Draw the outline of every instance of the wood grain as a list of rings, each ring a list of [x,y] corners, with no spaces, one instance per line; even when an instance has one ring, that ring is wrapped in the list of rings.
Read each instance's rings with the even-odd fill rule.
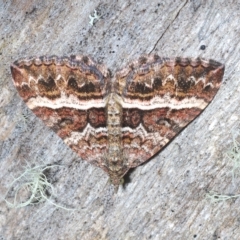
[[[0,204],[0,238],[7,239],[151,239],[240,239],[239,213],[239,199],[213,204],[205,199],[205,194],[211,190],[224,194],[236,194],[240,192],[238,176],[233,186],[230,172],[232,165],[224,156],[232,143],[231,130],[239,124],[240,108],[240,62],[239,58],[240,46],[240,1],[150,1],[82,1],[78,0],[68,1],[12,1],[0,4],[1,19],[0,30],[1,34],[0,45],[1,60],[0,83],[0,112],[1,120],[0,137],[1,183],[0,192],[3,197],[14,178],[21,174],[26,164],[55,163],[64,165],[48,174],[56,190],[54,199],[57,203],[76,208],[74,213],[58,210],[49,204],[41,204],[20,209],[9,209],[3,200]],[[98,62],[102,62],[115,72],[123,66],[141,55],[150,53],[157,53],[161,56],[201,57],[214,59],[225,64],[224,82],[210,106],[162,151],[151,160],[130,173],[128,183],[115,194],[111,185],[107,184],[108,178],[101,170],[81,160],[42,124],[26,107],[19,97],[11,81],[10,64],[15,60],[26,56],[83,54],[92,55]],[[101,17],[93,26],[89,24],[89,15],[94,13],[95,8]],[[26,128],[22,119],[23,113],[26,117]]]

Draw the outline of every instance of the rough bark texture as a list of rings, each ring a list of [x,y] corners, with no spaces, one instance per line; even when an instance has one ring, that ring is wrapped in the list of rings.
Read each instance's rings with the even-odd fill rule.
[[[206,193],[212,190],[224,194],[235,194],[240,192],[239,186],[240,178],[236,177],[234,186],[230,172],[233,163],[227,161],[225,155],[232,143],[232,128],[238,126],[240,115],[240,5],[239,1],[206,1],[202,0],[166,1],[88,1],[84,0],[62,1],[38,1],[34,0],[14,1],[0,1],[0,14],[1,18],[0,29],[1,76],[0,85],[0,173],[1,181],[0,190],[2,198],[0,204],[0,239],[223,239],[240,239],[240,199],[213,204],[205,198]],[[107,65],[113,72],[123,67],[131,60],[135,59],[143,53],[157,53],[162,56],[204,57],[211,58],[226,64],[224,83],[209,107],[162,151],[144,165],[138,167],[128,175],[128,181],[116,194],[108,183],[108,177],[103,171],[81,160],[28,109],[18,95],[11,81],[10,65],[15,59],[36,55],[53,55],[88,54]],[[62,205],[75,208],[74,212],[58,209],[48,203],[43,203],[18,209],[10,209],[3,200],[13,178],[19,176],[27,164],[57,163],[63,167],[50,170],[48,176],[55,188],[54,201]],[[101,17],[93,26],[89,24],[89,15],[94,13],[95,8]],[[8,194],[13,197],[14,191]]]

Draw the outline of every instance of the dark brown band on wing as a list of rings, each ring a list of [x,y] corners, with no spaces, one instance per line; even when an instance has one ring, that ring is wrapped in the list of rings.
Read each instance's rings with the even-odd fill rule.
[[[65,107],[58,109],[53,109],[45,107],[38,107],[32,110],[36,115],[38,117],[43,120],[45,124],[49,127],[55,132],[63,139],[70,136],[72,132],[83,132],[88,123],[89,125],[94,128],[106,127],[106,123],[105,110],[104,108],[100,108],[96,109],[94,108],[86,110],[80,110],[72,108],[65,108]]]
[[[141,101],[149,100],[156,96],[163,97],[167,92],[171,98],[173,97],[177,100],[181,100],[185,98],[195,97],[204,99],[206,102],[210,102],[217,91],[219,89],[224,71],[224,65],[221,64],[212,60],[183,58],[175,58],[171,59],[158,57],[154,55],[148,58],[143,57],[132,63],[126,68],[116,73],[115,77],[116,79],[115,89],[119,95],[123,96],[125,102],[129,102],[132,98]]]
[[[104,66],[97,64],[91,59],[88,57],[65,57],[59,58],[55,56],[49,57],[44,57],[32,58],[16,61],[12,64],[11,69],[14,83],[21,97],[22,97],[26,103],[30,98],[34,98],[38,96],[48,98],[53,100],[60,97],[62,93],[76,96],[79,100],[102,99],[108,94],[110,88],[109,71]]]

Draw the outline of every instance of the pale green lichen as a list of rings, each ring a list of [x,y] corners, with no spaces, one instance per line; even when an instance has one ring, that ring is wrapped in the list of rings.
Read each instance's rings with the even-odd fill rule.
[[[15,191],[14,198],[13,202],[8,201],[6,198],[4,199],[9,207],[14,208],[19,208],[47,201],[48,202],[58,208],[66,210],[73,210],[75,209],[70,209],[66,207],[61,206],[57,204],[51,200],[47,193],[48,192],[52,194],[54,193],[54,188],[52,184],[48,180],[44,172],[54,167],[59,166],[57,165],[48,166],[44,165],[40,165],[33,167],[27,168],[19,177],[15,178],[5,196],[7,196],[11,188],[18,186]],[[29,195],[25,200],[21,200],[21,197],[25,194]]]
[[[93,26],[96,21],[98,21],[101,16],[99,15],[98,14],[96,10],[94,10],[94,12],[93,16],[91,15],[89,15],[90,20],[89,23],[89,24]]]
[[[227,159],[231,161],[233,165],[231,172],[233,185],[235,185],[235,179],[236,175],[238,175],[240,171],[240,143],[237,139],[237,138],[240,134],[238,129],[234,129],[232,133],[233,139],[233,144],[226,154]],[[232,195],[225,195],[216,193],[211,191],[212,192],[210,192],[206,194],[206,198],[210,199],[213,202],[218,202],[225,201],[231,199],[236,198],[240,196],[240,194]]]
[[[214,203],[217,202],[225,201],[231,199],[236,198],[240,196],[240,194],[238,195],[225,195],[219,194],[215,192],[212,191],[206,194],[206,198],[210,200],[210,201]]]
[[[226,155],[226,156],[233,164],[233,166],[232,171],[231,169],[233,183],[235,183],[235,176],[239,174],[240,170],[240,144],[238,140],[236,138],[238,137],[236,137],[233,132],[233,145],[229,150]],[[238,132],[237,130],[236,132]]]
[[[23,112],[19,113],[17,119],[21,124],[20,126],[22,127],[23,125],[23,129],[26,130],[27,129],[27,125],[29,121],[29,117],[28,114],[22,113]]]

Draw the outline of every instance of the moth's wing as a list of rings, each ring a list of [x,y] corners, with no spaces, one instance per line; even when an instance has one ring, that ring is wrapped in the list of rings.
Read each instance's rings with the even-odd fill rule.
[[[106,125],[105,108],[106,103],[103,98],[108,94],[109,84],[109,72],[104,66],[96,64],[91,58],[84,56],[58,57],[54,56],[48,57],[43,56],[38,58],[31,58],[17,61],[12,64],[11,69],[14,84],[20,95],[28,106],[37,116],[43,120],[45,124],[58,134],[70,148],[77,152],[82,159],[99,165],[99,164],[106,154],[108,145]]]
[[[130,168],[138,166],[150,158],[160,150],[189,123],[202,112],[211,101],[217,92],[221,84],[225,66],[212,60],[181,58],[168,59],[159,57],[155,55],[148,57],[142,57],[137,61],[132,63],[126,68],[116,73],[116,90],[122,98],[123,114],[122,137],[123,155]]]

